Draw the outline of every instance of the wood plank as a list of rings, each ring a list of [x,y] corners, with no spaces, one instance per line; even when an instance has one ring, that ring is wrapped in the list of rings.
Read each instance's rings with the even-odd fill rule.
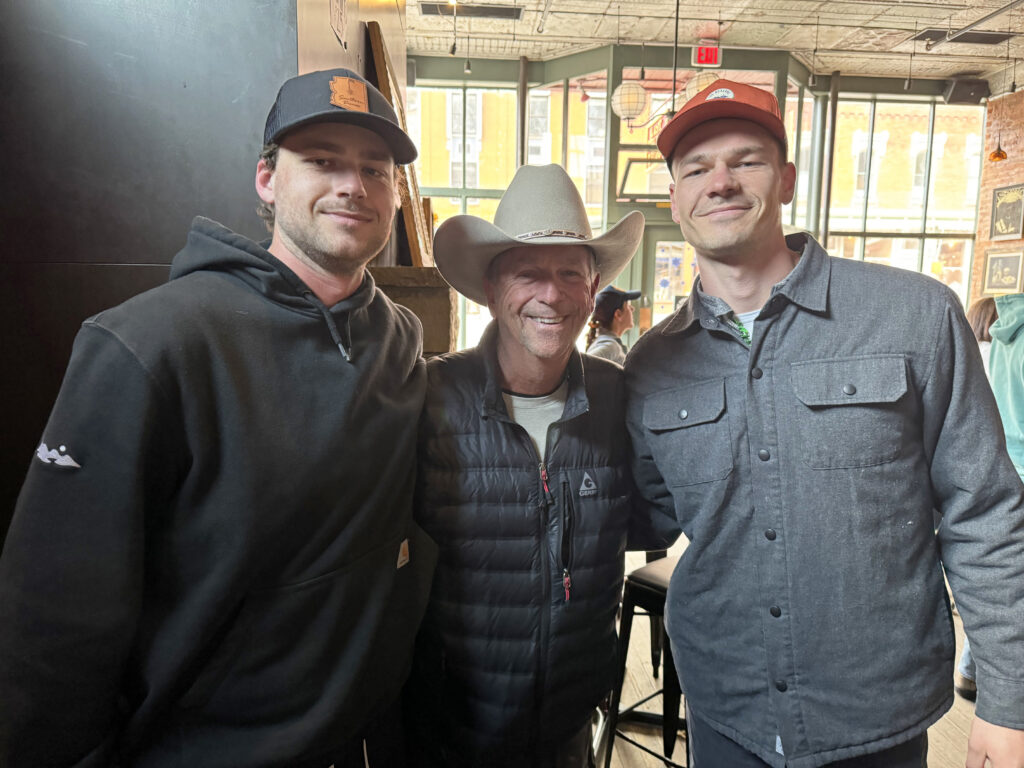
[[[398,167],[404,182],[402,191],[401,210],[413,267],[433,266],[431,228],[425,217],[414,164]],[[377,87],[394,108],[403,130],[408,131],[404,105],[379,22],[368,21],[367,28],[377,79]]]

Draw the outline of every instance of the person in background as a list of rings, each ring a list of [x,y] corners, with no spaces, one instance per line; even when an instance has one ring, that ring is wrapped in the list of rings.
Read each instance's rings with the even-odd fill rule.
[[[666,622],[688,708],[689,747],[699,768],[922,767],[927,757],[927,730],[952,705],[955,638],[942,571],[947,575],[977,659],[979,695],[968,741],[967,768],[1019,768],[1024,762],[1024,488],[1007,454],[996,405],[958,295],[929,275],[831,256],[807,233],[784,235],[780,212],[793,198],[797,169],[786,159],[787,134],[775,95],[748,84],[719,79],[687,101],[660,133],[657,143],[670,168],[672,214],[697,255],[700,276],[684,305],[635,344],[626,361],[627,419],[634,455],[634,475],[653,527],[663,526],[668,544],[681,532],[690,540],[667,589]]]
[[[627,348],[620,337],[634,325],[634,307],[630,302],[640,297],[641,291],[624,291],[612,286],[607,286],[596,296],[594,312],[590,321],[585,350],[588,354],[606,359],[621,365],[625,362]]]
[[[634,211],[599,236],[593,236],[579,191],[561,166],[521,166],[500,201],[492,223],[472,215],[453,216],[440,226],[434,240],[435,262],[443,277],[462,295],[488,308],[494,319],[475,348],[429,360],[427,401],[421,423],[416,519],[440,546],[439,562],[406,696],[411,764],[449,768],[584,768],[591,760],[591,714],[612,686],[616,648],[615,620],[623,583],[624,555],[634,498],[624,426],[622,367],[578,352],[576,341],[594,306],[595,293],[624,270],[643,236],[643,215]]]
[[[995,299],[997,318],[990,328],[992,341],[990,355],[991,384],[1002,420],[1009,455],[1018,473],[1024,478],[1024,337],[1024,294],[1001,295]]]
[[[272,236],[262,246],[205,218],[197,218],[165,284],[87,320],[78,334],[65,379],[19,498],[0,563],[0,764],[7,768],[114,766],[237,768],[402,766],[398,697],[410,665],[415,636],[426,602],[437,549],[412,521],[417,419],[426,393],[420,322],[377,290],[366,266],[386,245],[399,202],[399,164],[411,163],[418,153],[384,97],[356,72],[337,68],[286,80],[267,118],[254,180]]]
[[[992,340],[990,329],[998,316],[995,298],[990,297],[984,297],[973,303],[966,313],[966,317],[977,340],[987,378],[990,377],[989,364],[990,349]]]
[[[986,376],[991,379],[989,359],[992,339],[990,329],[997,317],[996,301],[990,297],[984,297],[973,303],[965,315],[977,340]],[[969,640],[965,634],[962,652],[954,681],[954,690],[966,699],[974,701],[977,695],[975,663],[970,648]]]

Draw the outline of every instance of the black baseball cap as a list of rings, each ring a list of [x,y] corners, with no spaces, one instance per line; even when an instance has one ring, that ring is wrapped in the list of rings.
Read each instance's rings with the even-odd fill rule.
[[[281,87],[267,118],[264,134],[264,144],[277,143],[288,132],[299,127],[318,122],[337,122],[357,125],[378,134],[388,146],[397,164],[413,163],[418,154],[416,147],[400,125],[395,111],[380,91],[354,71],[342,68],[308,73],[289,79]]]
[[[612,285],[610,285],[599,291],[595,300],[597,305],[602,305],[606,303],[613,306],[617,309],[628,301],[639,299],[642,293],[640,290],[626,291],[619,289]]]

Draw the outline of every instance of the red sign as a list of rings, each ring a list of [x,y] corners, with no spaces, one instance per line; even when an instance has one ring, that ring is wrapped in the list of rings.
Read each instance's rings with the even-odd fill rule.
[[[717,67],[721,66],[720,57],[720,48],[716,46],[697,46],[692,48],[691,65],[697,67]]]

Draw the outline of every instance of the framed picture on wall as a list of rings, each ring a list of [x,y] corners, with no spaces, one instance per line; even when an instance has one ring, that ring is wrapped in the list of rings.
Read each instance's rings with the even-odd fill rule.
[[[994,189],[993,194],[990,239],[995,241],[1021,239],[1024,232],[1024,184]]]
[[[1022,262],[1024,251],[1016,251],[1014,252],[990,252],[986,254],[986,261],[983,286],[983,294],[988,295],[1015,293],[1021,292]]]

